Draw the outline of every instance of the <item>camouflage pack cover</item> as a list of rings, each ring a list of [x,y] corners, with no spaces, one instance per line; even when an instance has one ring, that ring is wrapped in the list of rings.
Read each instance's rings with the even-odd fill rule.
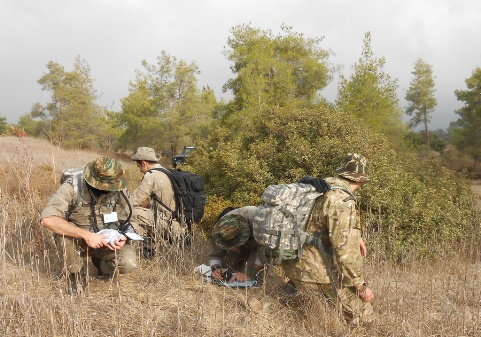
[[[307,236],[306,229],[307,222],[316,199],[323,194],[317,191],[315,187],[309,184],[298,183],[269,185],[261,197],[265,204],[258,207],[253,220],[253,234],[256,241],[260,244],[274,250],[298,250],[305,241]]]
[[[307,224],[316,199],[325,193],[320,193],[312,184],[296,183],[273,185],[268,186],[262,195],[262,200],[266,203],[258,207],[253,219],[253,235],[255,240],[261,245],[265,246],[270,249],[278,261],[292,259],[302,256],[302,246],[306,241],[310,244],[317,244],[317,240],[313,235],[309,235],[306,231]],[[342,189],[352,196],[351,192],[340,186],[328,186],[326,192],[333,189]]]
[[[61,174],[60,180],[60,184],[67,182],[73,186],[74,191],[74,195],[73,206],[76,207],[82,205],[83,185],[83,174],[85,166],[78,168],[68,168],[63,170]]]

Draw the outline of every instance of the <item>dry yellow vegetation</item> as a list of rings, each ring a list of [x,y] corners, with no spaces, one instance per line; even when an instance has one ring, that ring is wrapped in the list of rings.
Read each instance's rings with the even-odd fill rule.
[[[469,261],[453,258],[436,261],[420,260],[400,265],[389,264],[377,258],[375,245],[369,246],[370,254],[366,261],[366,275],[376,295],[374,306],[379,318],[372,326],[348,329],[336,316],[322,298],[311,296],[302,296],[292,299],[285,306],[286,296],[282,291],[284,279],[278,267],[272,267],[261,286],[248,289],[233,289],[216,286],[203,282],[192,270],[205,260],[205,241],[200,233],[196,233],[192,247],[188,249],[167,245],[163,247],[160,256],[150,260],[140,259],[140,267],[136,273],[105,279],[92,274],[86,292],[76,297],[70,297],[66,292],[61,262],[52,243],[51,234],[38,226],[38,216],[52,192],[57,188],[61,170],[68,167],[78,167],[102,154],[91,152],[62,150],[42,140],[26,138],[0,137],[0,144],[0,330],[7,336],[277,336],[481,336],[481,270],[480,251]],[[123,161],[131,174],[131,188],[141,178],[130,161]],[[454,256],[461,255],[462,247],[452,246]]]

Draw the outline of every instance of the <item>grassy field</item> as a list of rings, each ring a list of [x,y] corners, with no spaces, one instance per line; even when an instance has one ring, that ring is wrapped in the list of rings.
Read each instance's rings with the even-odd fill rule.
[[[52,192],[57,188],[60,173],[63,168],[81,166],[102,154],[79,151],[66,151],[40,140],[26,138],[0,137],[0,172],[0,330],[7,336],[286,336],[481,336],[481,253],[464,254],[465,247],[452,247],[454,256],[470,256],[469,260],[464,258],[441,259],[437,261],[411,260],[406,263],[394,265],[380,260],[374,233],[368,235],[369,255],[366,261],[367,278],[376,296],[373,305],[379,317],[372,326],[349,329],[339,320],[322,298],[306,294],[293,298],[286,297],[282,290],[285,281],[279,267],[272,267],[261,286],[248,289],[233,289],[215,286],[204,282],[193,271],[194,267],[204,262],[206,242],[200,232],[196,232],[192,247],[188,249],[165,245],[158,257],[148,260],[140,258],[140,267],[136,273],[110,278],[99,278],[92,272],[86,292],[74,298],[66,294],[62,263],[53,245],[52,234],[38,226],[38,216]],[[125,157],[124,163],[131,175],[131,189],[140,180],[136,167]],[[473,185],[474,193],[481,191],[481,185]],[[95,270],[90,264],[90,273]]]

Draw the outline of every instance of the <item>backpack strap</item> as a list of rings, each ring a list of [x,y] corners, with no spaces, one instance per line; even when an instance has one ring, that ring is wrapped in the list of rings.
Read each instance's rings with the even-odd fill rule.
[[[357,204],[357,199],[353,193],[349,190],[343,187],[334,185],[331,185],[330,189],[333,190],[341,190],[349,194],[349,196],[342,200],[345,202],[349,201],[350,200],[354,200]]]
[[[160,199],[159,199],[155,193],[152,195],[153,199],[161,205],[170,212],[171,212],[173,217],[176,217],[180,204],[180,202],[178,194],[178,188],[175,181],[172,176],[169,170],[168,170],[164,168],[153,168],[148,171],[148,172],[157,171],[159,171],[165,174],[169,179],[173,190],[177,208],[176,210],[173,210],[169,207]],[[153,214],[156,215],[156,212]],[[155,218],[154,221],[156,221]]]

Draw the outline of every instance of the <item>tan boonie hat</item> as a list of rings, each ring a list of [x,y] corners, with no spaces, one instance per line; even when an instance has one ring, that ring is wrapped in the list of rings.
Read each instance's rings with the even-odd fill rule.
[[[89,185],[97,189],[107,191],[118,191],[126,188],[126,186],[128,179],[128,174],[120,162],[113,158],[107,157],[101,157],[87,164],[83,172],[84,178]]]
[[[247,220],[242,216],[238,214],[227,214],[220,219],[213,227],[211,231],[211,236],[213,240],[215,245],[223,249],[230,249],[241,246],[249,239],[250,235],[250,229]]]
[[[355,153],[348,153],[344,160],[344,165],[336,170],[339,175],[347,179],[358,182],[365,182],[369,181],[368,172],[369,167],[369,163],[367,159],[363,156]]]
[[[143,160],[153,162],[158,162],[160,159],[160,155],[156,154],[154,150],[154,149],[147,147],[139,147],[134,155],[131,156],[131,160],[135,161],[139,160]]]

